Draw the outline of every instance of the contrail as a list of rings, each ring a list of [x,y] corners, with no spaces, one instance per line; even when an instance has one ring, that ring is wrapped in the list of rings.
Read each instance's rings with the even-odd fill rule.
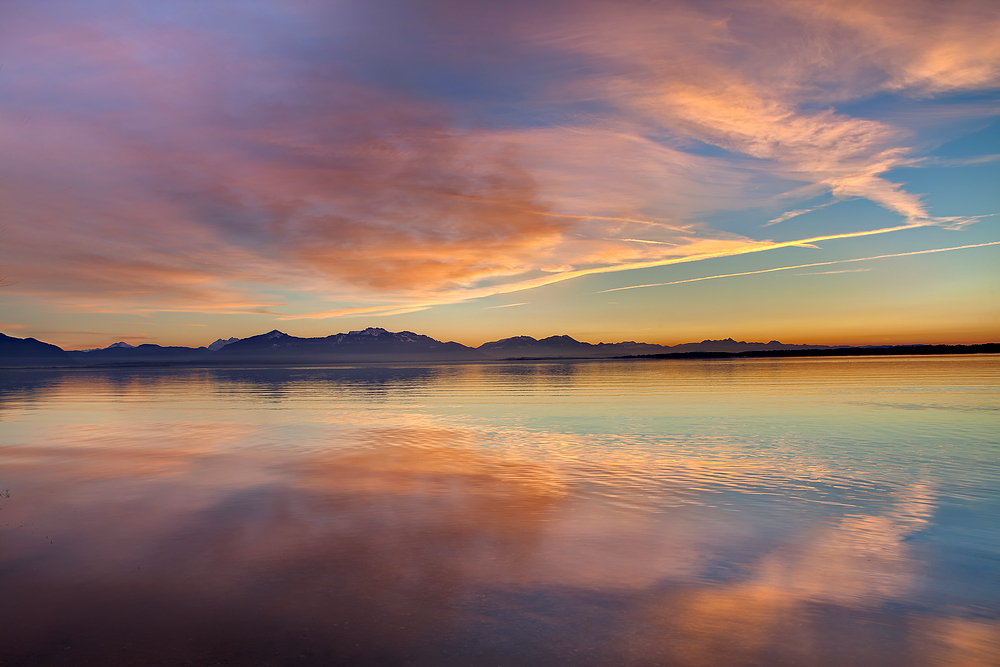
[[[871,230],[825,235],[790,241],[774,242],[752,242],[738,247],[720,251],[611,265],[565,271],[508,284],[471,289],[460,293],[445,293],[408,304],[404,303],[346,308],[318,312],[282,315],[282,320],[307,319],[322,319],[345,316],[401,314],[440,305],[456,303],[484,297],[517,292],[544,286],[584,276],[648,268],[749,254],[787,247],[816,247],[815,242],[875,235],[924,227],[926,224],[905,224]],[[657,283],[655,284],[616,288],[607,291],[664,285],[677,283]],[[780,267],[751,273],[761,273],[800,267]],[[942,249],[902,254],[919,254],[953,249]],[[702,280],[725,276],[710,276],[691,280]],[[805,267],[826,265],[822,263],[801,265]],[[860,261],[873,258],[862,258],[855,260],[838,260],[843,261]]]
[[[779,271],[813,267],[897,257],[917,255],[996,245],[1000,244],[1000,241],[952,247],[881,255],[868,257],[839,260],[771,268],[753,271],[707,276],[676,281],[621,287],[598,291],[594,293],[602,293],[640,288],[672,285],[721,278],[759,274]]]
[[[505,304],[493,306],[489,306],[483,309],[490,309],[505,308],[519,306],[523,305],[527,305],[531,302],[522,302],[516,303]]]

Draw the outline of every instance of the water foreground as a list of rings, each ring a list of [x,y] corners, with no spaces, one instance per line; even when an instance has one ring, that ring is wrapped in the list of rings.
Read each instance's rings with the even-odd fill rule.
[[[70,371],[4,371],[0,376],[0,666],[23,665],[853,665],[996,665],[1000,650],[1000,355],[969,357],[564,362],[383,367]]]

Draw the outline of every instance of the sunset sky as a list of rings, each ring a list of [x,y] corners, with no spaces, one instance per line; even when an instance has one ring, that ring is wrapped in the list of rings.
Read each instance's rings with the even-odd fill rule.
[[[567,334],[589,342],[633,340],[671,344],[714,338],[832,344],[992,342],[1000,340],[1000,6],[996,0],[796,0],[666,1],[292,0],[191,1],[4,0],[0,13],[0,332],[78,349],[116,342],[204,345],[219,337],[255,335],[275,328],[303,337],[381,326],[474,345],[506,336]]]

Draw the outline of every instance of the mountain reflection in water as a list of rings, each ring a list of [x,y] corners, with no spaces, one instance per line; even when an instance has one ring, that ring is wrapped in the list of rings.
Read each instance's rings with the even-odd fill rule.
[[[643,363],[621,362],[388,368],[11,373],[0,378],[0,492],[0,589],[5,611],[0,631],[0,665],[23,665],[892,665],[995,665],[1000,652],[997,418],[998,357],[974,359],[808,360]]]

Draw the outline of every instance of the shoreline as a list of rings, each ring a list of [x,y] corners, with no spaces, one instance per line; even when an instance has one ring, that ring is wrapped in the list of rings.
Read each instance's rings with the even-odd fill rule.
[[[222,362],[186,361],[171,362],[167,361],[130,362],[81,365],[38,365],[0,366],[0,371],[15,370],[86,370],[198,368],[203,369],[307,367],[351,367],[399,365],[482,364],[508,363],[631,360],[683,360],[769,358],[863,357],[880,356],[935,356],[1000,354],[1000,342],[971,345],[927,345],[809,349],[769,350],[731,352],[700,351],[602,357],[567,356],[525,357],[512,357],[492,359],[401,359],[286,360],[269,362],[265,360],[234,360],[229,363]]]

